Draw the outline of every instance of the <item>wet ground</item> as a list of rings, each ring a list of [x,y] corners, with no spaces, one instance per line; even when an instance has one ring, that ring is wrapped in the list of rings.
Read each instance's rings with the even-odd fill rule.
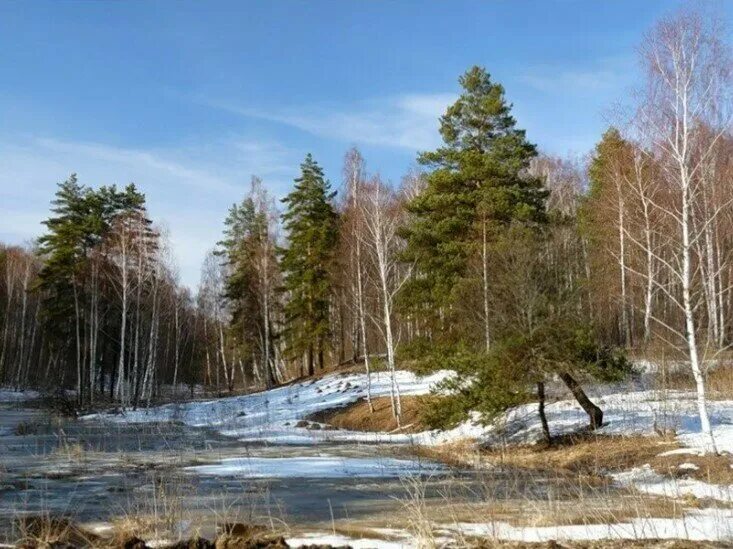
[[[165,514],[183,531],[191,528],[193,523],[210,533],[221,520],[302,526],[327,525],[335,521],[379,519],[386,526],[402,511],[409,488],[405,477],[422,477],[425,499],[439,502],[449,494],[451,498],[480,499],[489,493],[493,499],[512,498],[545,499],[562,497],[562,485],[555,479],[533,477],[531,482],[518,484],[516,472],[498,471],[479,473],[455,470],[408,456],[405,449],[386,444],[324,444],[303,446],[244,443],[207,429],[173,424],[124,425],[59,418],[42,409],[0,403],[0,536],[11,538],[13,520],[20,515],[50,514],[83,523],[106,522],[122,517]]]

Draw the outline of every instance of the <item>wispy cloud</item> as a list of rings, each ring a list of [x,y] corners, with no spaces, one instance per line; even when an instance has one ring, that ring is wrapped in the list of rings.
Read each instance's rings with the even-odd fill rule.
[[[302,106],[276,110],[264,110],[241,106],[224,101],[205,101],[210,105],[245,117],[265,120],[290,126],[320,137],[351,143],[415,150],[422,150],[434,147],[439,143],[438,120],[448,105],[455,100],[455,94],[436,93],[432,94],[408,94],[365,101],[349,107],[341,105]]]
[[[541,65],[530,67],[521,75],[521,80],[526,84],[544,93],[576,95],[586,95],[617,90],[628,83],[635,67],[633,58],[625,56],[609,57],[600,59],[593,65],[581,68],[570,68],[553,65]]]
[[[106,184],[135,182],[146,195],[151,216],[157,222],[169,225],[174,254],[179,262],[182,282],[194,287],[198,281],[200,265],[206,252],[220,237],[223,218],[229,205],[242,198],[252,174],[262,176],[275,194],[285,188],[297,167],[297,156],[279,143],[254,140],[235,136],[212,143],[190,143],[176,148],[143,150],[93,142],[79,142],[45,137],[15,138],[12,143],[0,142],[0,239],[18,243],[30,240],[40,235],[43,229],[41,221],[48,216],[50,204],[58,182],[77,172],[81,183],[92,186]]]

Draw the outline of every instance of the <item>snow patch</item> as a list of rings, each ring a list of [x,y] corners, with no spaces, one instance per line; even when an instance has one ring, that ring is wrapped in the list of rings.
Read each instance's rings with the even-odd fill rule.
[[[675,519],[661,518],[640,518],[622,523],[576,525],[564,525],[544,527],[527,527],[515,526],[502,522],[483,524],[459,523],[454,528],[464,535],[473,535],[505,540],[531,542],[546,542],[552,540],[582,540],[625,539],[629,540],[650,539],[685,539],[703,541],[729,541],[733,535],[733,512],[729,510],[706,509],[687,512],[682,518]]]
[[[307,533],[297,537],[292,537],[286,538],[286,542],[293,547],[317,545],[349,546],[355,549],[401,549],[407,547],[412,547],[412,544],[404,542],[388,541],[380,539],[358,538],[353,538],[337,534],[319,533]]]
[[[369,478],[396,478],[419,475],[433,474],[445,470],[440,465],[412,460],[389,458],[364,458],[331,456],[325,456],[275,458],[257,457],[235,458],[226,459],[217,464],[189,467],[185,470],[202,475],[229,476],[252,478],[346,478],[350,477]]]
[[[733,487],[729,486],[709,484],[698,480],[685,478],[681,479],[670,478],[662,475],[653,470],[648,464],[634,469],[611,475],[616,482],[625,487],[632,487],[642,492],[680,500],[686,496],[692,496],[702,499],[711,499],[726,502],[732,502]]]
[[[41,396],[39,392],[32,390],[27,390],[17,391],[10,389],[0,389],[0,403],[12,403],[23,402],[37,399]]]

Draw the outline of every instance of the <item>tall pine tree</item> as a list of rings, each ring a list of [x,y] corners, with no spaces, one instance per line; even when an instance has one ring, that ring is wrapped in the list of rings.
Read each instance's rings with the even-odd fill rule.
[[[286,336],[290,343],[289,348],[294,357],[305,357],[308,375],[312,375],[315,370],[315,354],[317,354],[319,368],[324,366],[324,349],[329,332],[329,300],[330,294],[329,265],[337,240],[337,215],[331,202],[336,193],[330,190],[330,183],[326,181],[321,168],[309,153],[301,165],[301,176],[296,179],[293,191],[283,201],[288,209],[282,216],[283,225],[288,235],[288,247],[281,250],[282,268],[284,272],[284,288],[290,296],[285,306]]]
[[[473,67],[458,80],[464,92],[440,120],[440,131],[444,145],[434,151],[419,154],[419,162],[430,170],[427,176],[427,187],[407,205],[411,220],[403,234],[407,241],[405,259],[416,266],[417,274],[406,289],[405,298],[409,306],[431,314],[433,322],[432,328],[444,334],[462,332],[449,328],[456,325],[449,316],[461,290],[467,282],[480,283],[483,299],[483,340],[487,350],[490,343],[488,290],[488,273],[491,236],[515,220],[532,222],[543,220],[545,194],[540,180],[524,175],[529,163],[536,154],[535,146],[527,141],[524,131],[517,128],[502,86],[494,82],[483,68]]]

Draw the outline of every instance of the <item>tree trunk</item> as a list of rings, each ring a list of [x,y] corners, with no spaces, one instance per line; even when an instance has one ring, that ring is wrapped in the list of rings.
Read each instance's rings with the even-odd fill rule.
[[[484,215],[482,222],[482,272],[483,294],[484,324],[484,330],[485,348],[486,352],[489,352],[491,345],[489,318],[489,299],[488,276],[488,260],[486,216]]]
[[[571,392],[577,401],[589,417],[589,425],[590,429],[594,430],[602,426],[603,414],[602,410],[591,401],[576,380],[567,372],[563,372],[558,375]]]
[[[361,260],[360,243],[357,238],[356,248],[357,260],[357,295],[359,324],[361,335],[365,366],[366,380],[367,384],[366,398],[370,412],[373,414],[374,410],[371,393],[371,376],[367,340],[366,321],[363,294],[363,284],[361,266]]]
[[[314,365],[314,356],[313,345],[309,344],[307,352],[307,376],[313,376],[315,372]]]
[[[716,447],[707,410],[704,379],[700,365],[697,344],[696,324],[694,316],[694,306],[692,302],[692,260],[691,256],[692,250],[690,231],[691,220],[690,189],[691,184],[683,165],[681,169],[682,191],[682,213],[681,218],[682,240],[682,289],[687,343],[691,367],[696,386],[698,411],[701,423],[701,430],[707,439],[706,450],[717,454]]]
[[[552,445],[553,441],[550,431],[545,411],[545,387],[544,382],[537,382],[538,410],[545,439],[548,445]]]

